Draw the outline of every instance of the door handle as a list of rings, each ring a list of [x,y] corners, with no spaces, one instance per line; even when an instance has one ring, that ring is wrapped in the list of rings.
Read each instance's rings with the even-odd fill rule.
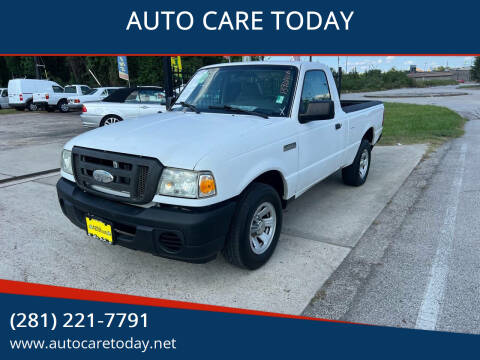
[[[147,109],[149,107],[145,105],[140,108],[144,109]]]
[[[341,128],[342,126],[342,124],[340,123],[336,123],[335,126],[336,131],[337,130]]]

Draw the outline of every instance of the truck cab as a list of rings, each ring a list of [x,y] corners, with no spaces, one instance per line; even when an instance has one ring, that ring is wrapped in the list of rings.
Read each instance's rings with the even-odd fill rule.
[[[50,112],[57,110],[64,113],[69,112],[68,97],[77,95],[78,96],[89,93],[92,89],[85,85],[68,85],[64,88],[59,85],[55,83],[48,87],[42,91],[34,93],[33,96],[33,102],[36,106],[44,109]]]
[[[62,176],[57,185],[58,195],[63,212],[71,221],[91,235],[109,243],[150,252],[163,257],[194,262],[210,261],[221,251],[229,262],[240,267],[255,269],[265,264],[272,255],[280,237],[284,209],[289,201],[305,194],[310,188],[336,171],[341,170],[344,181],[349,186],[360,186],[366,181],[371,163],[371,151],[381,136],[383,120],[383,105],[379,102],[341,102],[330,68],[318,63],[290,62],[250,62],[214,65],[201,68],[190,81],[169,111],[119,123],[82,134],[67,143],[62,153]]]

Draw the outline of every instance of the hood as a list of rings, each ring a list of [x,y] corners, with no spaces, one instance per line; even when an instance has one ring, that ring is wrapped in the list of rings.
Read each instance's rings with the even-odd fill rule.
[[[69,150],[74,146],[78,146],[115,152],[156,158],[165,166],[189,169],[194,169],[198,161],[210,152],[215,151],[221,151],[220,147],[264,126],[271,124],[271,120],[249,115],[210,113],[199,113],[176,111],[152,115],[129,120],[125,120],[117,124],[106,126],[87,132],[74,138],[67,143],[65,148]]]

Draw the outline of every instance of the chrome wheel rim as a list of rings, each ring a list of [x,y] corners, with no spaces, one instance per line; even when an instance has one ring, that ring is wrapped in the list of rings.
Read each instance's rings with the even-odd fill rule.
[[[69,110],[68,105],[67,103],[62,103],[60,107],[62,112],[67,112]]]
[[[111,117],[107,118],[104,122],[104,125],[110,125],[118,122],[119,121],[118,119],[113,117]]]
[[[32,111],[36,111],[37,109],[37,105],[35,104],[30,104],[29,106],[29,110]]]
[[[258,255],[263,254],[270,246],[273,240],[275,234],[277,219],[275,208],[270,202],[263,202],[256,210],[253,216],[250,226],[250,247],[253,252]]]
[[[368,170],[369,162],[369,154],[367,149],[364,149],[361,155],[360,159],[359,174],[362,179],[366,176]]]

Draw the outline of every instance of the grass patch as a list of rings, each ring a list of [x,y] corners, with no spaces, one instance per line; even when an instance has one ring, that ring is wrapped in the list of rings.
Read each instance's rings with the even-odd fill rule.
[[[435,146],[440,144],[451,138],[458,137],[464,134],[463,126],[466,120],[450,109],[443,107],[428,105],[421,105],[397,103],[388,103],[385,104],[385,118],[382,139],[380,143],[384,145],[425,143],[429,143]]]
[[[0,109],[0,115],[7,114],[12,114],[18,112],[14,109]]]
[[[461,85],[456,88],[458,89],[479,89],[480,91],[480,84],[476,85]]]

